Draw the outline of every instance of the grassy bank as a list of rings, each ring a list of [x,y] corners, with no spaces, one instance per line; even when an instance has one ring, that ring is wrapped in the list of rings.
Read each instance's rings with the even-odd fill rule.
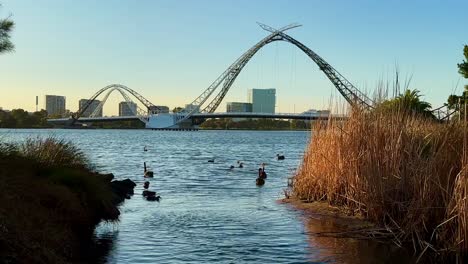
[[[119,212],[116,204],[122,200],[115,192],[110,181],[112,177],[100,175],[92,171],[84,154],[70,143],[49,138],[41,140],[28,140],[21,144],[0,144],[0,258],[2,263],[65,263],[82,261],[95,226],[100,220],[113,221],[118,220]]]
[[[314,127],[312,138],[294,182],[293,193],[297,198],[306,201],[325,201],[331,205],[346,209],[349,214],[358,214],[382,227],[386,234],[398,244],[412,247],[418,253],[435,252],[441,256],[457,254],[466,256],[468,249],[468,199],[467,132],[466,123],[438,123],[433,120],[401,111],[373,111],[369,113],[354,112],[346,122],[330,120]]]

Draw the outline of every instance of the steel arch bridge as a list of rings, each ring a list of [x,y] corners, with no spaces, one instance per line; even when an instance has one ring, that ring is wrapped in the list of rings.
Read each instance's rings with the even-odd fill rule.
[[[77,113],[72,116],[73,123],[77,121],[85,112],[98,97],[106,91],[103,99],[90,115],[89,117],[96,117],[97,114],[102,111],[103,107],[106,102],[108,98],[114,91],[118,91],[122,96],[125,100],[126,104],[136,117],[145,123],[148,123],[148,109],[157,109],[157,107],[144,97],[137,92],[130,88],[126,86],[118,84],[111,84],[101,89],[95,93]],[[135,102],[133,102],[130,97],[127,93],[128,93],[134,97],[144,105],[147,109],[146,111],[138,106],[137,105],[135,110],[131,105]]]
[[[107,91],[104,98],[91,115],[92,118],[101,110],[109,95],[116,90],[123,96],[128,105],[132,102],[127,92],[133,96],[147,108],[146,111],[138,107],[134,113],[141,121],[145,123],[147,128],[172,128],[189,127],[194,125],[193,120],[198,114],[207,114],[215,112],[228,92],[231,86],[250,59],[263,47],[273,42],[280,41],[287,42],[295,46],[305,53],[310,59],[316,63],[319,68],[323,72],[349,104],[353,107],[363,109],[373,109],[374,101],[358,89],[349,81],[320,56],[303,44],[284,32],[288,30],[302,25],[292,24],[279,29],[275,29],[264,24],[258,23],[262,29],[271,33],[261,40],[243,54],[233,63],[207,88],[196,98],[189,105],[190,107],[183,109],[179,113],[151,116],[148,109],[157,107],[135,91],[123,85],[117,84],[112,84],[101,89],[92,96],[84,107],[77,113],[73,117],[73,123],[81,117],[86,110],[97,97]],[[208,101],[211,96],[212,100]]]

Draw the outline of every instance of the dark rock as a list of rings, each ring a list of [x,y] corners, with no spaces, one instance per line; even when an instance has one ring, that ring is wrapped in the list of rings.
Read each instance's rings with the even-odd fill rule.
[[[114,179],[114,175],[111,173],[107,173],[109,174],[99,174],[99,176],[101,176],[106,182],[110,182]]]
[[[117,180],[110,182],[110,185],[111,189],[115,196],[115,201],[117,204],[122,202],[129,196],[134,194],[134,188],[136,185],[134,182],[129,179],[124,179],[126,180],[119,181]]]

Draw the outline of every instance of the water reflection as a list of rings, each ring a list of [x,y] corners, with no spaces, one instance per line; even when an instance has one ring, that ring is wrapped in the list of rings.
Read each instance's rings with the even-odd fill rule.
[[[90,263],[103,264],[109,262],[109,256],[111,256],[114,249],[115,251],[115,243],[118,239],[119,232],[115,225],[111,224],[106,224],[104,223],[100,225],[99,232],[95,234],[89,247],[87,251],[86,262]]]
[[[314,261],[352,264],[367,263],[415,263],[415,257],[411,256],[407,251],[392,244],[380,242],[374,240],[334,237],[318,235],[316,233],[331,232],[340,232],[346,230],[346,226],[338,222],[334,217],[318,215],[304,214],[299,217],[304,223],[305,228],[308,238],[309,248],[314,252]]]

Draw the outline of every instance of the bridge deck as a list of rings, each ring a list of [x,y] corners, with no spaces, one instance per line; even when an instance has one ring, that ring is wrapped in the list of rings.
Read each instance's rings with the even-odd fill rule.
[[[197,113],[192,115],[191,118],[198,118],[202,119],[215,118],[262,118],[285,119],[312,120],[327,119],[329,115],[321,114],[314,114],[316,113],[308,114],[280,113],[262,113],[240,112],[232,112],[218,113]],[[136,116],[112,116],[110,117],[81,117],[77,120],[82,123],[95,122],[107,122],[124,121],[141,120]],[[57,119],[48,119],[47,122],[58,124],[70,122],[73,119],[69,118],[59,118]],[[334,117],[338,118],[342,118],[345,116],[340,116],[334,115]]]

